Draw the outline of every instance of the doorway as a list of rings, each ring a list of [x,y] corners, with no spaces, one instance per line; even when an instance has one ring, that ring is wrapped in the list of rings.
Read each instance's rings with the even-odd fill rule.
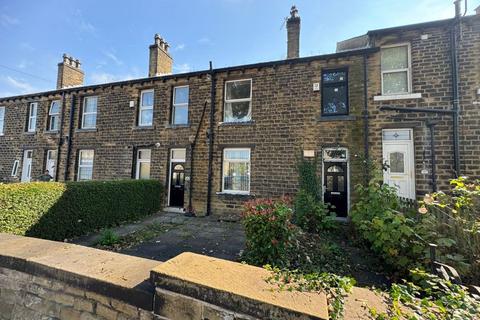
[[[32,159],[33,155],[33,150],[25,150],[24,153],[23,160],[22,173],[21,178],[21,182],[30,182],[31,180]]]
[[[185,169],[186,153],[186,149],[171,149],[170,152],[169,184],[168,197],[168,203],[170,207],[183,208],[184,206],[185,184]]]
[[[344,148],[329,148],[323,150],[323,178],[322,176],[323,184],[323,199],[325,203],[329,203],[333,206],[332,209],[335,213],[337,217],[344,218],[348,217],[349,205],[349,179],[348,156],[348,151]]]
[[[415,199],[415,186],[414,163],[414,150],[412,134],[412,129],[385,129],[382,133],[383,161],[385,165],[383,176],[385,183],[397,189],[397,194],[401,197],[411,199]]]

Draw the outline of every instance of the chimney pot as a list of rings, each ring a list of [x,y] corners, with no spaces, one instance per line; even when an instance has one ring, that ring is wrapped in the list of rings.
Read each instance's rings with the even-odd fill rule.
[[[475,9],[476,15],[480,15],[480,6],[479,6]]]
[[[166,52],[168,52],[168,48],[171,46],[167,43],[169,42],[165,42],[164,44],[164,48]]]
[[[159,34],[155,34],[154,38],[154,42],[156,45],[160,45],[161,39],[160,35]]]
[[[300,24],[301,20],[299,15],[298,10],[294,4],[290,11],[290,17],[287,18],[286,26],[287,28],[287,59],[298,58],[299,56],[299,52],[300,30]]]

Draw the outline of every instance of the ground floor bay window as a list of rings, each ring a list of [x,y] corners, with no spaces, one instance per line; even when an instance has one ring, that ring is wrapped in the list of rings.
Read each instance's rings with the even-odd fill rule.
[[[225,148],[223,154],[223,166],[222,187],[222,191],[226,193],[245,194],[250,194],[250,149],[246,148]]]

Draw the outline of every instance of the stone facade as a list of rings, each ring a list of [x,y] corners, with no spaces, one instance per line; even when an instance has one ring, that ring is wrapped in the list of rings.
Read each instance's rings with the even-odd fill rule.
[[[455,176],[453,150],[453,117],[451,113],[401,112],[388,110],[384,107],[452,110],[452,95],[450,39],[452,19],[419,25],[372,31],[367,34],[370,47],[319,56],[277,61],[174,75],[167,75],[101,85],[81,87],[0,99],[0,107],[6,107],[4,135],[0,137],[0,177],[10,182],[22,176],[23,150],[33,150],[32,177],[39,176],[45,167],[47,150],[58,150],[57,179],[71,181],[77,178],[79,149],[94,149],[93,179],[127,179],[135,177],[136,150],[143,148],[152,149],[150,178],[163,180],[168,187],[170,179],[170,152],[172,148],[186,148],[184,208],[188,207],[191,189],[193,209],[198,215],[207,214],[208,185],[211,178],[211,214],[237,216],[244,201],[256,197],[276,197],[297,192],[298,183],[296,164],[305,151],[312,151],[318,162],[318,174],[323,177],[322,152],[325,148],[347,148],[349,153],[348,172],[348,202],[354,202],[354,186],[364,181],[364,166],[362,162],[366,149],[376,164],[382,164],[382,130],[390,128],[409,128],[413,130],[415,192],[417,197],[432,191],[431,139],[428,124],[435,121],[437,187],[442,188]],[[459,40],[460,117],[459,126],[460,174],[479,178],[480,130],[479,98],[480,78],[480,15],[466,17],[461,20],[461,36]],[[377,99],[382,93],[381,67],[381,48],[386,45],[408,43],[410,47],[412,92],[418,95],[387,100]],[[250,192],[246,194],[222,193],[223,149],[233,147],[250,149]],[[348,69],[348,115],[322,117],[322,70]],[[224,121],[226,81],[251,79],[251,121],[230,123]],[[172,125],[173,87],[189,85],[188,124]],[[146,128],[137,126],[141,92],[146,89],[154,89],[153,124]],[[84,97],[98,96],[96,128],[80,129]],[[57,132],[47,132],[48,109],[53,99],[62,101],[61,124]],[[38,102],[37,130],[34,134],[25,131],[29,102]],[[17,177],[10,177],[14,160],[20,161]],[[209,168],[209,140],[213,138],[211,172]],[[195,142],[193,157],[194,169],[191,173],[191,142]],[[366,120],[365,106],[368,111],[368,140],[365,136]],[[169,196],[167,187],[165,197],[167,204]],[[348,43],[342,43],[342,48],[348,48]],[[213,110],[213,124],[209,121]]]

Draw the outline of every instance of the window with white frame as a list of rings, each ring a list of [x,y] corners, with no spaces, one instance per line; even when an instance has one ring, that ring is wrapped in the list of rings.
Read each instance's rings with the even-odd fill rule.
[[[410,93],[411,89],[411,79],[410,44],[401,44],[403,45],[390,46],[381,48],[381,65],[382,87],[382,95],[393,95]]]
[[[4,133],[5,116],[5,107],[0,107],[0,135],[3,135]]]
[[[11,170],[11,175],[12,177],[16,177],[18,175],[19,161],[20,160],[15,160],[13,164],[12,171]]]
[[[27,131],[30,132],[35,132],[36,128],[38,104],[37,102],[33,102],[35,103],[30,103],[28,113],[28,118]]]
[[[189,97],[189,86],[181,86],[177,87],[174,87],[173,95],[172,114],[172,124],[188,124]]]
[[[97,113],[97,109],[98,97],[94,96],[89,96],[91,97],[86,97],[85,96],[83,105],[82,116],[81,129],[95,129],[96,127]]]
[[[51,131],[55,131],[59,130],[60,116],[60,101],[52,101],[49,111],[48,126],[48,130]]]
[[[248,194],[250,191],[250,149],[246,148],[225,148],[223,154],[223,176],[222,191],[228,193]]]
[[[93,175],[94,150],[80,150],[79,152],[78,163],[78,168],[77,179],[78,181],[91,180]]]
[[[153,124],[153,113],[154,95],[154,91],[153,89],[151,90],[145,90],[141,92],[139,111],[138,120],[138,126],[152,126]]]
[[[57,150],[47,150],[45,165],[45,170],[48,170],[50,176],[54,179],[55,179],[56,171],[57,153]]]
[[[137,151],[136,166],[136,179],[148,179],[150,178],[151,158],[151,150],[149,149],[140,149]]]
[[[241,80],[227,81],[225,84],[224,117],[224,122],[245,122],[251,120],[251,105],[252,83],[251,78],[246,80]]]

